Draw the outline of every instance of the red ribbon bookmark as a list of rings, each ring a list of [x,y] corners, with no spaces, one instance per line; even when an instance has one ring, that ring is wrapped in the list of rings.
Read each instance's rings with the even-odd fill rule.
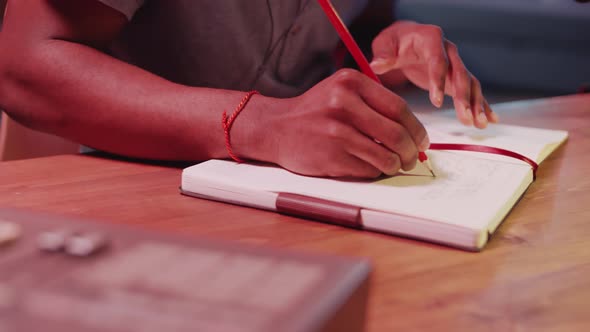
[[[538,164],[534,161],[527,157],[518,153],[509,150],[487,146],[480,145],[464,144],[442,143],[431,143],[430,148],[432,150],[446,150],[465,151],[469,151],[487,153],[500,155],[514,158],[523,161],[527,163],[531,166],[533,173],[533,180],[537,179],[536,178],[536,173],[538,168]]]

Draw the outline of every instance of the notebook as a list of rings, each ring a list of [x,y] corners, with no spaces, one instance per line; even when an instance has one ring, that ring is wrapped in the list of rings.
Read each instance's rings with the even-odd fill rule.
[[[472,251],[481,250],[509,212],[533,181],[532,166],[515,158],[478,152],[458,151],[427,151],[435,173],[435,178],[419,163],[414,170],[372,180],[348,180],[310,177],[295,174],[274,165],[235,162],[223,160],[211,160],[183,169],[180,192],[187,195],[278,212],[364,230],[374,231],[448,245]],[[491,125],[484,130],[462,126],[456,119],[447,115],[418,115],[428,132],[431,142],[446,143],[476,144],[506,149],[526,156],[539,164],[567,139],[568,133],[564,131],[533,128],[501,124]]]

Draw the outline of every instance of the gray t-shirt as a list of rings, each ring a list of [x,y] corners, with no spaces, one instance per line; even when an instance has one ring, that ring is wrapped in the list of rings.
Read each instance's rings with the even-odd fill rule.
[[[187,85],[247,91],[255,89],[266,95],[280,97],[294,96],[303,92],[332,72],[331,55],[338,42],[338,37],[316,0],[267,0],[250,0],[99,0],[105,4],[125,14],[130,21],[110,49],[112,55],[124,61],[138,66],[172,81]],[[349,24],[366,6],[367,0],[333,0],[334,4],[344,21]]]

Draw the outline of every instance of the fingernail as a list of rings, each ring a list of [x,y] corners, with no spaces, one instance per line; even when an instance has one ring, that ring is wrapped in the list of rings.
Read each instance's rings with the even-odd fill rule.
[[[438,88],[435,92],[435,101],[437,104],[437,105],[439,108],[442,107],[444,96],[443,92],[439,89]]]
[[[370,64],[371,67],[373,71],[377,74],[382,74],[389,70],[389,60],[381,58],[378,58],[373,60]]]
[[[421,151],[425,151],[429,149],[430,145],[430,141],[428,135],[426,135],[422,141],[419,146],[419,150]]]
[[[477,116],[477,120],[479,124],[483,125],[487,125],[488,123],[488,121],[486,115],[483,113],[479,113]]]
[[[490,112],[491,122],[493,123],[497,123],[499,122],[499,118],[497,114],[498,113],[492,112]]]
[[[431,96],[430,94],[431,101],[435,107],[439,108],[442,106],[444,97],[441,91],[437,88],[433,88],[431,91]]]

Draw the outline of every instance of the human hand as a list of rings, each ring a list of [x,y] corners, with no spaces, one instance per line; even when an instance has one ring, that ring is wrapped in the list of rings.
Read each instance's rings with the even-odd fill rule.
[[[401,70],[410,81],[424,90],[429,90],[431,103],[437,107],[442,107],[444,94],[452,96],[458,119],[465,125],[474,125],[479,128],[485,128],[489,122],[498,123],[498,116],[491,109],[483,95],[480,82],[466,68],[459,55],[456,45],[444,38],[442,30],[438,26],[420,24],[408,21],[399,21],[382,31],[373,41],[372,48],[374,57],[371,66],[377,75],[382,75],[397,69]]]
[[[415,166],[418,152],[426,150],[429,146],[429,141],[426,131],[401,98],[386,88],[357,71],[346,69],[338,72],[318,84],[302,95],[294,98],[281,100],[275,109],[267,126],[271,137],[267,141],[276,141],[274,162],[296,173],[315,176],[375,178],[383,173],[393,175],[400,169],[409,170]]]

